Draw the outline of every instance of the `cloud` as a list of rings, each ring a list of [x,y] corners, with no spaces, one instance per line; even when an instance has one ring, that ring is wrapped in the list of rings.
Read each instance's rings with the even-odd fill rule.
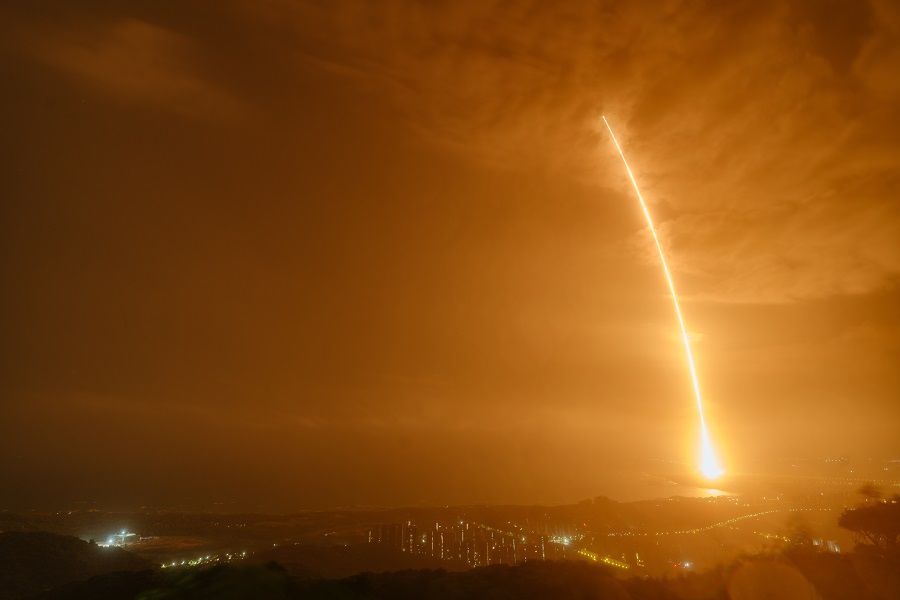
[[[900,89],[893,74],[900,71],[898,9],[889,2],[736,2],[595,3],[488,2],[466,3],[342,3],[326,7],[276,1],[248,8],[252,15],[293,30],[301,59],[350,78],[393,100],[424,140],[493,166],[544,170],[592,182],[627,202],[629,191],[595,119],[603,111],[611,117],[657,212],[683,291],[693,298],[729,302],[784,302],[874,291],[894,284],[900,275],[900,214],[894,201],[900,157]]]
[[[87,29],[62,31],[26,36],[24,44],[32,56],[81,82],[122,100],[160,108],[188,117],[208,119],[227,119],[238,115],[243,109],[241,102],[203,72],[200,51],[190,38],[140,19],[123,18]]]

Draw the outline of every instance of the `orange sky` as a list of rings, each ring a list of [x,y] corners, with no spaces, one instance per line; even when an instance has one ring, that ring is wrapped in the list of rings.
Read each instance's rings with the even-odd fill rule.
[[[809,2],[519,3],[465,2],[315,3],[289,2],[47,3],[0,8],[2,148],[0,506],[80,499],[145,502],[234,499],[281,507],[352,503],[564,501],[606,492],[608,474],[652,458],[691,461],[695,431],[691,389],[665,284],[638,208],[598,116],[611,118],[650,203],[680,291],[715,437],[731,470],[778,457],[900,455],[900,207],[897,200],[900,153],[900,10],[889,0]]]

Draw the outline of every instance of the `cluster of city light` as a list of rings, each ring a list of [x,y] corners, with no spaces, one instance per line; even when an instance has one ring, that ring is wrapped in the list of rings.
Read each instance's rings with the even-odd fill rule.
[[[186,559],[179,561],[175,561],[161,564],[161,568],[193,567],[222,562],[229,562],[243,559],[248,554],[244,551],[239,553],[227,553],[223,555],[207,555],[198,557],[191,559]]]
[[[824,547],[829,552],[837,554],[841,553],[841,548],[837,542],[833,540],[824,540],[820,538],[812,539],[812,545],[816,547]],[[789,543],[793,540],[788,536],[774,533],[754,531],[753,533],[768,540],[777,540],[785,543]]]
[[[548,538],[549,543],[553,543],[560,544],[564,546],[570,546],[573,541],[577,541],[582,540],[584,536],[580,534],[574,535],[553,535]]]
[[[137,538],[136,534],[123,529],[118,533],[109,536],[105,542],[98,542],[97,545],[101,547],[120,547],[125,546],[134,541],[132,538]]]
[[[527,529],[518,524],[508,520],[505,525],[494,526],[460,518],[451,523],[430,522],[422,532],[412,533],[411,528],[419,528],[411,519],[401,523],[379,525],[368,531],[368,543],[392,544],[401,551],[430,556],[444,560],[461,560],[472,566],[490,565],[495,563],[514,564],[532,559],[546,560],[548,555],[544,545],[554,546],[551,555],[564,556],[575,542],[585,537],[580,534],[547,536]]]
[[[477,523],[472,523],[473,526],[483,530],[492,532],[511,537],[515,537],[517,534],[510,531],[493,527],[485,524]],[[460,521],[460,524],[463,524],[463,521]]]
[[[670,293],[678,323],[686,357],[695,398],[698,415],[700,436],[700,447],[699,470],[707,479],[714,480],[724,474],[724,470],[721,466],[713,446],[708,430],[705,418],[703,402],[697,372],[685,321],[683,316],[673,280],[659,239],[650,212],[631,169],[607,119],[603,115],[602,119],[619,154],[639,202],[657,251],[660,262]]]
[[[790,542],[790,538],[786,536],[778,534],[773,533],[763,532],[754,531],[753,533],[762,537],[769,540],[778,540],[784,542]]]
[[[586,549],[579,549],[575,553],[594,562],[598,562],[621,569],[628,569],[631,567],[626,563],[607,556],[603,556]]]

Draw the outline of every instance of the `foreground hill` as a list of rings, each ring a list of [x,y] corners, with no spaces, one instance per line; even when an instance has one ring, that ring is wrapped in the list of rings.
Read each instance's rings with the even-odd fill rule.
[[[461,572],[426,570],[362,574],[335,580],[310,580],[294,577],[278,565],[218,566],[206,569],[165,572],[119,573],[69,585],[40,596],[42,600],[182,600],[192,599],[319,600],[469,600],[474,599],[497,600],[785,600],[794,599],[855,600],[892,600],[900,597],[900,570],[895,563],[857,556],[845,557],[821,554],[802,553],[794,556],[777,555],[740,560],[726,568],[675,579],[658,580],[641,578],[619,579],[604,568],[583,562],[534,562],[519,566],[494,566]]]
[[[153,567],[150,563],[124,550],[116,548],[101,548],[96,545],[74,537],[42,532],[2,532],[0,536],[0,600],[10,600],[27,597],[64,584],[118,571],[139,571]]]

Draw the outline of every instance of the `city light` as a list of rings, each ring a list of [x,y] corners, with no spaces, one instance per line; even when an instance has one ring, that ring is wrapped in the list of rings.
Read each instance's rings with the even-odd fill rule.
[[[122,547],[134,542],[137,538],[137,535],[124,529],[119,532],[110,536],[103,542],[98,542],[97,545],[101,547]]]
[[[607,556],[602,556],[594,552],[585,549],[581,549],[576,552],[577,554],[594,562],[598,562],[621,569],[626,570],[630,568],[630,565]]]
[[[226,553],[223,555],[208,555],[177,561],[173,561],[159,565],[163,569],[168,569],[180,567],[193,567],[221,563],[228,563],[246,558],[247,552],[243,551],[239,553]]]

